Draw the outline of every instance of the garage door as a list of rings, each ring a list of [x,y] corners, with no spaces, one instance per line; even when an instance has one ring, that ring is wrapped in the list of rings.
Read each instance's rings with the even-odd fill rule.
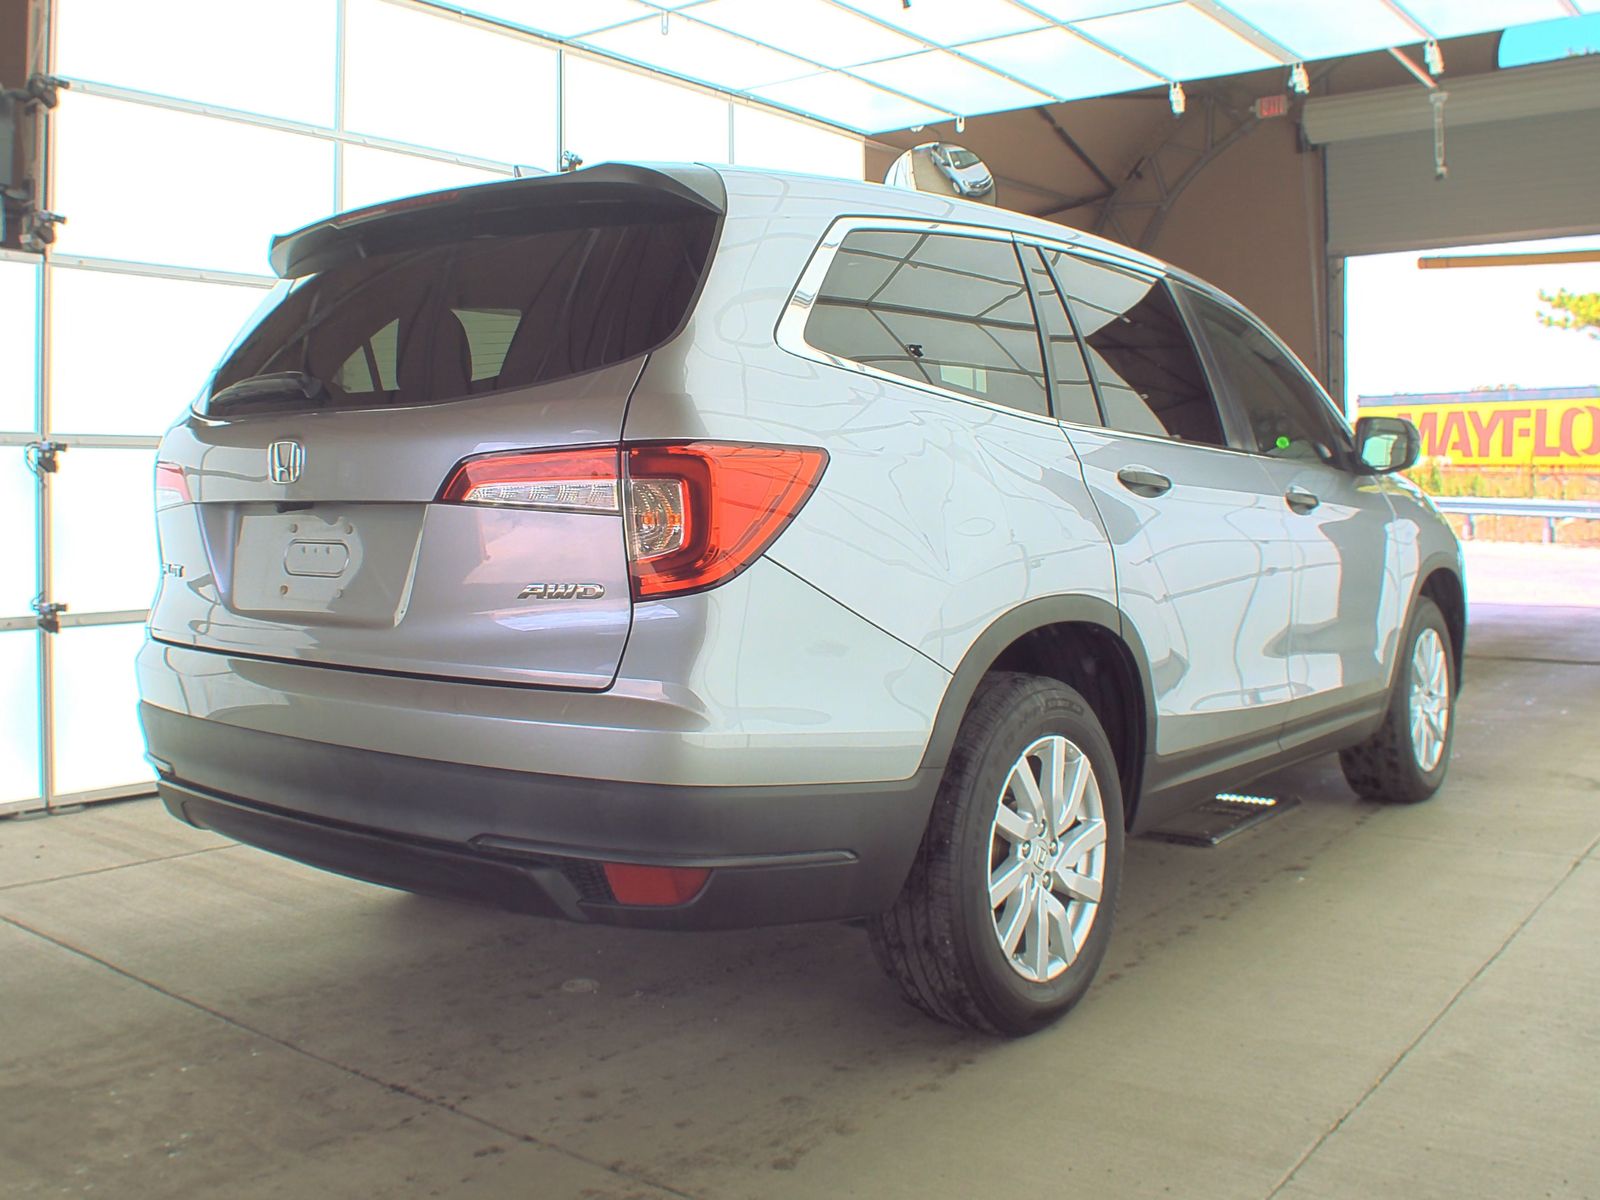
[[[68,217],[48,254],[0,253],[0,815],[148,791],[151,778],[136,717],[133,666],[159,563],[151,514],[154,459],[162,431],[196,392],[215,358],[265,293],[268,238],[334,210],[557,167],[564,147],[586,159],[671,158],[774,166],[861,178],[862,139],[655,75],[572,54],[556,43],[441,10],[363,0],[232,0],[228,22],[195,22],[192,0],[75,0],[52,6],[56,62],[35,65],[70,82],[50,120],[50,209]],[[417,79],[472,79],[468,93],[445,105]]]
[[[1432,104],[1420,84],[1351,96],[1317,98],[1306,104],[1304,128],[1309,141],[1327,146],[1329,250],[1336,257],[1420,248],[1600,232],[1600,154],[1594,153],[1600,121],[1600,59],[1591,57],[1454,80],[1443,77],[1447,179],[1435,180]]]

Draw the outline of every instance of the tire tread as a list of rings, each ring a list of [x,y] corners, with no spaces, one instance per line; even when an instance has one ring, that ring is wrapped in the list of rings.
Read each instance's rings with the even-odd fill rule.
[[[1448,657],[1451,641],[1441,612],[1432,600],[1421,596],[1406,627],[1401,659],[1397,664],[1388,707],[1380,728],[1366,740],[1339,752],[1340,768],[1349,786],[1362,798],[1376,803],[1415,804],[1431,797],[1442,782],[1450,751],[1449,739],[1436,771],[1426,775],[1415,764],[1408,721],[1408,692],[1411,654],[1422,629],[1433,628],[1441,635]],[[1450,662],[1451,703],[1455,699],[1456,663]],[[1454,734],[1453,713],[1449,733]]]
[[[992,1017],[990,1004],[960,966],[961,955],[956,942],[963,936],[956,859],[949,845],[959,824],[962,802],[982,753],[1007,717],[1045,688],[1060,688],[1056,681],[1016,672],[994,672],[981,685],[963,722],[937,795],[932,814],[903,890],[892,907],[868,922],[870,944],[877,960],[912,1005],[937,1020],[999,1036],[1027,1031],[1002,1025]],[[1103,917],[1109,922],[1116,897],[1112,891]]]

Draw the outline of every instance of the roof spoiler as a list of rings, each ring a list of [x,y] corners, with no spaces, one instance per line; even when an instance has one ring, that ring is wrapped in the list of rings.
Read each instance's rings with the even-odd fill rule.
[[[629,223],[654,216],[724,215],[728,199],[719,173],[703,165],[660,165],[604,164],[570,173],[517,179],[452,189],[403,198],[336,215],[272,239],[269,260],[277,276],[294,279],[335,265],[416,245],[487,234],[511,234],[578,227],[611,221]]]

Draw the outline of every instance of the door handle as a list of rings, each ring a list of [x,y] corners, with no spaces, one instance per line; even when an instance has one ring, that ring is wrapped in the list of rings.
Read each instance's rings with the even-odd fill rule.
[[[1122,485],[1130,491],[1138,495],[1149,498],[1165,494],[1172,486],[1171,479],[1150,469],[1136,466],[1127,466],[1117,472],[1117,478]]]
[[[1289,487],[1285,494],[1286,503],[1295,512],[1301,514],[1309,513],[1320,505],[1320,500],[1315,494],[1295,484]]]

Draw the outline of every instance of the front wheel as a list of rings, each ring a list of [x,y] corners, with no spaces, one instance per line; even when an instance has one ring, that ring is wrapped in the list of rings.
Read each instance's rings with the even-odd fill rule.
[[[1077,692],[1051,679],[997,672],[983,681],[960,728],[917,859],[895,905],[868,923],[872,946],[881,964],[913,1004],[940,1020],[986,1032],[1015,1035],[1030,1033],[1060,1016],[1085,994],[1106,950],[1123,867],[1123,804],[1111,746],[1091,707]]]
[[[1421,596],[1409,621],[1387,713],[1378,731],[1366,741],[1339,753],[1341,767],[1349,786],[1365,799],[1393,803],[1416,803],[1431,797],[1445,779],[1453,740],[1456,667],[1449,630],[1435,602]]]

